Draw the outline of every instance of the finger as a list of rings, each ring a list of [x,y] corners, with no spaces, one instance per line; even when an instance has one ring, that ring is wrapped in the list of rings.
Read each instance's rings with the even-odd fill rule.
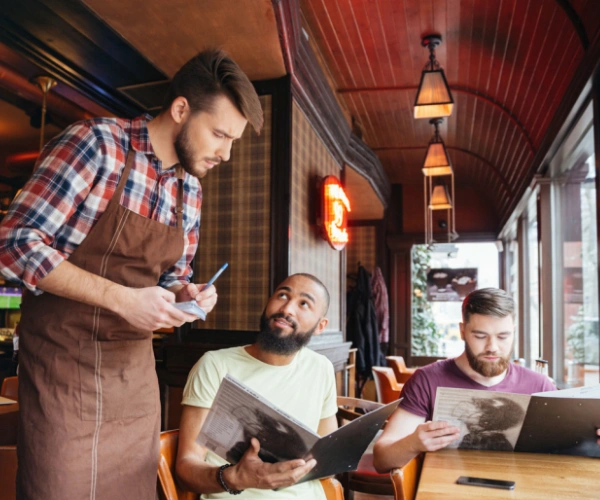
[[[198,287],[198,291],[195,296],[193,294],[193,296],[197,302],[202,300],[206,300],[215,295],[216,295],[216,288],[214,285],[210,285],[208,288],[204,289],[202,288],[206,285],[199,285]]]
[[[302,459],[298,459],[294,460],[287,461],[276,463],[276,469],[278,473],[285,473],[296,469],[303,466],[307,463]]]
[[[442,429],[446,428],[450,426],[450,423],[446,421],[431,421],[424,424],[423,425],[429,430],[433,430]]]

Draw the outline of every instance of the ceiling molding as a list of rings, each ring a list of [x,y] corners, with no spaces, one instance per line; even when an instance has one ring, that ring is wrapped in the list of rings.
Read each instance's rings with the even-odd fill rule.
[[[507,116],[512,123],[517,126],[524,138],[529,148],[529,151],[533,157],[537,152],[529,133],[526,128],[513,112],[503,104],[494,98],[480,91],[463,86],[457,85],[451,85],[450,88],[453,92],[463,93],[472,96],[493,106]],[[352,88],[345,88],[337,89],[338,93],[343,94],[394,91],[416,91],[419,86],[393,86],[389,87],[374,87]]]

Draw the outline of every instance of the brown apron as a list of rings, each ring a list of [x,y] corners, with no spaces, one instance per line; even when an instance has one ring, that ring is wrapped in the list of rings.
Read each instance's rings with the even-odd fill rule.
[[[20,417],[19,421],[17,499],[76,500],[155,499],[159,447],[160,413],[159,393],[150,332],[136,329],[119,316],[107,310],[45,293],[38,296],[27,293],[23,302],[20,343],[19,391]],[[82,243],[69,258],[69,262],[83,269],[122,285],[134,288],[156,286],[162,273],[174,264],[183,254],[182,203],[182,181],[179,180],[177,200],[177,227],[171,227],[139,215],[121,206],[120,202],[136,153],[130,149],[118,186],[106,209]]]

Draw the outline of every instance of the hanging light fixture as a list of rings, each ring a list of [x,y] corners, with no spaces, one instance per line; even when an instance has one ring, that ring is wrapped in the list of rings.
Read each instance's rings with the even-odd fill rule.
[[[53,78],[48,76],[39,76],[32,79],[37,84],[41,90],[43,95],[42,100],[41,126],[40,135],[40,153],[43,148],[44,143],[45,127],[45,122],[47,107],[46,105],[47,95],[51,88],[53,88],[58,82]]]
[[[429,209],[433,210],[452,209],[453,207],[450,197],[448,193],[447,186],[443,185],[436,185],[433,189],[429,205]]]
[[[428,35],[422,39],[422,46],[426,47],[430,52],[429,60],[422,73],[420,83],[417,92],[414,108],[414,117],[417,119],[451,116],[453,109],[453,99],[444,73],[435,57],[435,48],[441,44],[442,40],[441,35]]]
[[[440,118],[436,118],[429,120],[435,129],[434,135],[428,146],[426,155],[422,171],[425,176],[431,176],[450,175],[453,171],[449,157],[443,141],[440,136],[438,127],[444,121]]]

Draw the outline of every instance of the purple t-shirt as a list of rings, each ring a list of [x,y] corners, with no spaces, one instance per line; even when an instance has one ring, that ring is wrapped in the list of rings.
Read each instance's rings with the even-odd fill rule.
[[[509,364],[508,371],[504,379],[499,383],[490,387],[484,386],[476,382],[461,371],[453,358],[436,362],[419,369],[413,374],[403,387],[400,407],[416,415],[424,417],[427,421],[432,419],[437,387],[443,387],[482,390],[523,394],[531,394],[539,392],[553,391],[557,389],[546,376],[513,363]]]

